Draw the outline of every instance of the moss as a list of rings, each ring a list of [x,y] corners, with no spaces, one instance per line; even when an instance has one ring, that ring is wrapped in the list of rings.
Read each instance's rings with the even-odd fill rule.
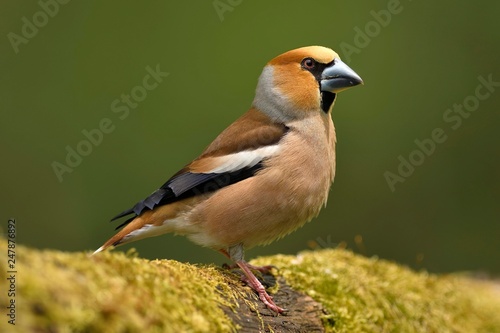
[[[252,261],[253,264],[260,265],[271,263],[281,268],[280,272],[291,286],[308,294],[325,307],[328,313],[323,320],[328,332],[437,332],[441,333],[450,332],[500,332],[500,284],[478,281],[455,275],[439,276],[423,272],[418,273],[396,264],[376,258],[365,258],[344,250],[337,249],[311,252],[303,252],[296,256],[277,255]]]
[[[68,253],[57,251],[37,250],[17,246],[16,298],[17,314],[15,327],[8,325],[4,313],[0,322],[0,332],[145,332],[230,332],[238,329],[223,312],[221,306],[238,311],[237,299],[246,298],[247,294],[235,275],[213,266],[197,266],[169,260],[147,260],[138,258],[135,253],[107,252],[89,258],[88,253]],[[437,276],[423,272],[417,273],[401,266],[374,258],[365,258],[343,250],[323,250],[301,253],[297,256],[278,255],[254,260],[253,264],[273,264],[280,268],[279,272],[291,286],[308,294],[322,304],[327,311],[324,322],[329,332],[500,332],[500,288],[492,283],[475,281],[459,276]],[[6,278],[6,256],[0,258],[0,277],[3,282]],[[0,297],[0,307],[5,309],[8,299],[3,291]],[[6,249],[6,241],[0,240],[0,248]]]
[[[17,246],[17,290],[16,299],[17,309],[16,328],[21,332],[33,331],[40,332],[227,332],[234,331],[235,327],[218,306],[222,304],[235,307],[234,295],[228,286],[229,274],[221,274],[219,269],[212,266],[199,267],[170,260],[157,260],[151,261],[138,258],[131,253],[109,252],[91,257],[86,253],[67,253],[55,251],[40,251]],[[0,332],[12,332],[13,327],[2,320],[0,324]],[[7,305],[5,298],[0,298],[1,308]],[[6,262],[1,260],[1,271],[5,272]],[[0,243],[0,248],[6,248],[3,239]]]

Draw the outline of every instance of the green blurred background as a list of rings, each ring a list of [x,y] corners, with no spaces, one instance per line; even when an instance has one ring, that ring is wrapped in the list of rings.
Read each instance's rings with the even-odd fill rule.
[[[447,109],[475,94],[479,75],[500,82],[500,2],[479,5],[469,1],[372,1],[311,1],[212,1],[100,1],[70,2],[49,8],[54,17],[38,13],[44,7],[35,1],[1,3],[0,42],[1,79],[0,84],[1,117],[2,189],[0,193],[2,228],[11,216],[17,219],[18,242],[29,246],[74,251],[95,249],[114,233],[114,225],[107,221],[153,191],[185,164],[192,160],[218,133],[250,107],[258,77],[264,64],[275,56],[293,48],[316,44],[331,47],[365,80],[365,85],[340,94],[332,114],[338,131],[337,174],[327,207],[315,220],[293,234],[268,246],[249,250],[247,257],[278,253],[295,253],[301,250],[343,244],[357,252],[382,257],[434,272],[473,270],[500,273],[499,87],[455,130],[442,118]],[[175,259],[179,261],[224,263],[224,258],[214,251],[200,248],[182,237],[167,235],[138,242],[118,250],[136,247],[142,257]],[[416,148],[414,141],[428,139],[435,128],[442,128],[447,138],[403,183],[397,183],[392,192],[383,175],[387,171],[397,173],[399,155],[407,158]],[[85,137],[81,131],[96,129],[103,118],[110,118],[114,128],[71,173],[65,173],[60,183],[51,166],[54,161],[65,163],[67,145],[74,149]],[[122,121],[110,104],[142,83],[147,67],[157,66],[169,75]],[[36,35],[19,42],[26,20],[40,24]],[[388,24],[378,24],[372,11],[395,10]],[[358,35],[367,28],[370,36],[364,39]]]

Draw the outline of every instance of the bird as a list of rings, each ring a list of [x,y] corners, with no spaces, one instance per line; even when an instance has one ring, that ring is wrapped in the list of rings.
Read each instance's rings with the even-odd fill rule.
[[[244,251],[258,245],[266,245],[294,231],[317,216],[326,203],[335,174],[336,157],[335,153],[336,133],[331,114],[334,103],[339,92],[364,83],[361,77],[340,59],[339,55],[330,48],[319,46],[307,46],[288,51],[275,57],[265,65],[258,80],[254,99],[250,108],[219,134],[198,157],[181,169],[150,195],[130,208],[115,216],[112,221],[127,217],[116,229],[121,229],[93,253],[149,237],[170,233],[184,235],[196,244],[218,251],[230,259],[241,269],[243,281],[257,293],[260,300],[275,314],[282,314],[287,311],[275,303],[253,271],[267,271],[270,266],[256,267],[245,261]]]

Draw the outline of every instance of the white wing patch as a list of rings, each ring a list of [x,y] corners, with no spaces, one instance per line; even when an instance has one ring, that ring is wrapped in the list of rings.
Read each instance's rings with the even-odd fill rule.
[[[205,173],[223,173],[236,171],[247,167],[249,168],[254,166],[260,162],[264,159],[272,156],[277,154],[280,149],[280,145],[273,145],[251,150],[247,150],[217,158],[217,160],[220,164],[216,167]]]

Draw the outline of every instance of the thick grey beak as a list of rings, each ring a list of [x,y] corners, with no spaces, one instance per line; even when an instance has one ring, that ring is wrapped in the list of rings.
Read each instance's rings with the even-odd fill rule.
[[[321,91],[328,91],[333,93],[337,93],[341,91],[345,90],[349,88],[363,83],[363,81],[359,75],[355,73],[352,69],[339,59],[335,58],[333,64],[325,68],[321,76]]]

